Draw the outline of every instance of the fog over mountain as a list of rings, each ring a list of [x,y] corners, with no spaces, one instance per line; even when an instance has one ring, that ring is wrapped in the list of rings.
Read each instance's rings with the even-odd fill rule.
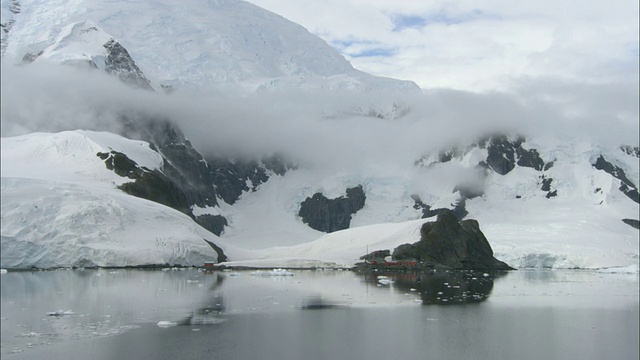
[[[2,96],[2,136],[10,136],[35,131],[59,131],[79,128],[97,130],[117,131],[118,117],[124,113],[166,118],[176,122],[200,151],[253,157],[278,152],[307,161],[335,163],[342,161],[349,163],[369,160],[411,162],[423,152],[474,139],[480,135],[499,132],[579,138],[609,145],[624,144],[637,145],[638,121],[637,87],[634,83],[584,86],[553,81],[529,81],[511,93],[480,94],[448,90],[432,90],[404,96],[400,105],[407,107],[406,113],[396,119],[382,119],[351,114],[352,106],[367,106],[394,95],[383,92],[369,93],[290,89],[261,93],[248,92],[230,85],[195,90],[181,89],[169,94],[145,91],[129,87],[109,76],[90,70],[32,64],[17,68],[3,67]]]
[[[460,218],[478,218],[497,254],[514,267],[586,267],[627,266],[638,260],[637,231],[629,222],[637,221],[639,108],[638,79],[603,82],[582,82],[560,78],[519,78],[508,90],[476,92],[446,89],[420,89],[415,83],[370,75],[353,68],[335,49],[297,24],[243,1],[130,1],[113,3],[85,0],[73,5],[65,1],[3,1],[1,112],[3,217],[2,237],[4,266],[28,266],[30,259],[14,254],[27,239],[36,245],[41,233],[20,222],[25,216],[45,224],[36,209],[38,204],[66,218],[86,220],[96,198],[107,203],[104,229],[112,229],[119,208],[146,219],[124,225],[121,232],[163,238],[147,221],[151,212],[144,201],[124,192],[171,207],[164,214],[192,236],[217,245],[218,261],[223,261],[222,250],[231,261],[272,260],[288,256],[291,265],[314,261],[352,265],[366,243],[347,249],[335,244],[364,235],[372,242],[390,247],[415,240],[418,219],[433,217],[439,209],[453,209]],[[100,230],[100,236],[88,237],[92,249],[115,239],[108,230]],[[169,254],[164,259],[203,259],[206,246],[195,256]],[[336,228],[330,215],[337,213],[345,232],[326,234]],[[173,235],[165,241],[182,250],[179,237]],[[331,205],[362,198],[364,204]],[[123,265],[110,249],[111,265]],[[394,224],[378,234],[374,227],[382,224]],[[612,251],[605,259],[596,257],[604,248]],[[131,255],[125,263],[148,260]],[[86,246],[67,242],[64,250]],[[76,194],[75,200],[66,199],[65,192]],[[66,265],[49,259],[42,264]],[[158,253],[166,252],[157,241]]]

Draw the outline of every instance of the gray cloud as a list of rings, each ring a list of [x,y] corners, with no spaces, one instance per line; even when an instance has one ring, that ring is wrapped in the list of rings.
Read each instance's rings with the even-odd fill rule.
[[[248,93],[229,87],[201,90],[179,89],[172,94],[156,93],[133,89],[102,73],[61,66],[32,65],[13,68],[3,68],[2,85],[2,137],[33,131],[56,131],[76,129],[119,131],[118,116],[127,113],[174,120],[180,126],[191,141],[203,153],[230,156],[258,156],[279,152],[299,162],[352,169],[373,164],[410,166],[421,154],[460,142],[474,141],[480,135],[498,131],[583,138],[597,142],[638,145],[638,81],[598,84],[589,84],[555,80],[530,78],[520,80],[511,92],[476,93],[444,89],[427,91],[422,95],[410,98],[386,93],[366,93],[288,90],[262,93]],[[365,108],[369,105],[384,106],[392,103],[391,99],[407,106],[411,109],[404,117],[393,120],[347,114],[355,108]]]

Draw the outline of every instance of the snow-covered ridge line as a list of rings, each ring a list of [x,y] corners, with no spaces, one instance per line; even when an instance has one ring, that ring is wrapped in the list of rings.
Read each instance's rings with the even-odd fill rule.
[[[204,230],[185,215],[167,207],[125,194],[116,188],[116,184],[125,180],[107,169],[96,153],[114,148],[150,168],[158,168],[163,159],[144,142],[129,140],[113,134],[84,131],[71,131],[54,134],[37,133],[11,138],[2,138],[2,267],[132,266],[147,264],[201,265],[206,261],[215,260],[216,254],[204,240],[211,241],[222,248],[233,266],[278,267],[351,267],[368,251],[394,248],[401,244],[418,242],[420,225],[430,219],[419,219],[421,212],[411,206],[414,187],[405,176],[390,177],[387,173],[339,173],[328,176],[315,169],[302,168],[269,179],[254,192],[244,193],[236,204],[214,208],[230,220],[221,239]],[[547,198],[541,188],[540,173],[532,168],[517,166],[507,174],[490,173],[485,181],[485,194],[467,201],[468,218],[477,219],[497,258],[517,268],[577,268],[594,269],[634,265],[638,260],[637,231],[620,220],[637,214],[637,206],[618,190],[619,180],[589,163],[596,154],[603,154],[625,168],[633,169],[635,158],[619,150],[593,149],[583,152],[580,146],[564,144],[551,146],[535,145],[544,159],[554,159],[555,165],[544,172],[558,192],[557,197]],[[332,196],[355,184],[362,184],[367,198],[363,209],[356,212],[351,229],[324,235],[307,227],[296,215],[303,200],[318,190]],[[430,168],[445,183],[437,184],[427,178],[420,197],[434,206],[446,199],[452,200],[452,184],[440,175],[459,167],[475,166],[465,157]],[[421,174],[425,168],[413,168]]]
[[[391,90],[403,92],[421,92],[413,82],[379,78],[355,70],[347,60],[325,42],[302,27],[279,16],[244,1],[230,0],[212,2],[197,0],[176,2],[168,0],[154,1],[125,1],[105,3],[97,0],[84,0],[72,2],[55,2],[40,0],[22,0],[20,13],[15,15],[15,21],[3,44],[7,45],[2,61],[21,63],[26,54],[30,54],[60,61],[90,58],[97,64],[104,51],[102,47],[109,36],[123,45],[156,89],[224,83],[242,84],[253,91],[258,88],[263,91],[282,87],[352,89],[360,91]],[[97,31],[87,32],[94,27]],[[88,27],[81,24],[95,24]]]

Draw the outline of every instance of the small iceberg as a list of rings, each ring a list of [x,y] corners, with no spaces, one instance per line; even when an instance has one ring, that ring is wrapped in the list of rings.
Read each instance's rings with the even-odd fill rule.
[[[75,315],[75,312],[74,312],[70,310],[58,310],[56,311],[47,313],[48,316],[64,316]]]
[[[624,267],[618,267],[602,268],[597,270],[598,273],[617,274],[638,274],[640,273],[640,269],[638,264],[628,266]]]
[[[8,272],[7,269],[0,269],[0,274],[6,274]]]
[[[179,325],[175,322],[167,321],[159,321],[157,324],[157,326],[163,328],[167,328]]]
[[[270,271],[265,271],[259,270],[251,272],[250,275],[255,276],[294,276],[295,274],[285,269],[280,268],[276,268]]]

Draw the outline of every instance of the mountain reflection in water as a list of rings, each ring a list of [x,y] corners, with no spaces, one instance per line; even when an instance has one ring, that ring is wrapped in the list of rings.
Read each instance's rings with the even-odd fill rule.
[[[384,286],[388,285],[401,290],[418,293],[424,305],[455,305],[484,302],[489,296],[494,286],[494,279],[504,276],[505,272],[487,273],[472,271],[427,271],[423,272],[371,272],[362,276],[366,283]]]

